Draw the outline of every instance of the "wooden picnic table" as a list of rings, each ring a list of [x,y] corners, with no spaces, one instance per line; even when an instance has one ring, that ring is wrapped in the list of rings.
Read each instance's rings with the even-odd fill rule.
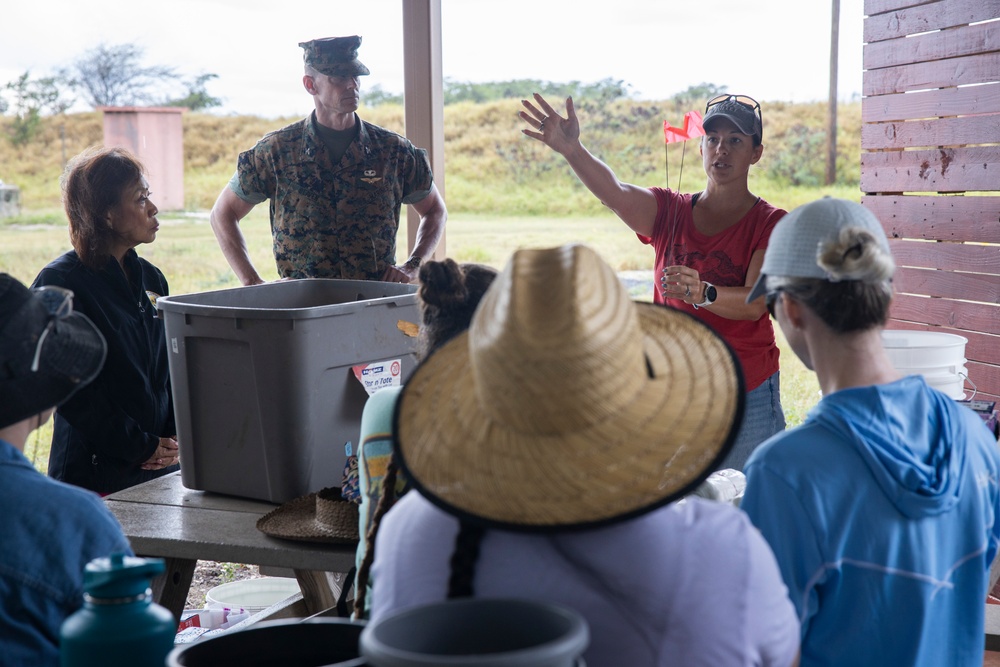
[[[179,619],[183,611],[198,559],[292,569],[299,584],[306,613],[315,614],[335,606],[341,587],[352,585],[343,574],[349,572],[355,561],[356,545],[338,545],[285,540],[271,537],[257,530],[256,523],[260,517],[278,506],[271,503],[188,489],[182,485],[179,471],[107,496],[104,501],[121,524],[134,552],[139,556],[165,558],[167,571],[152,582],[154,600],[168,609]]]

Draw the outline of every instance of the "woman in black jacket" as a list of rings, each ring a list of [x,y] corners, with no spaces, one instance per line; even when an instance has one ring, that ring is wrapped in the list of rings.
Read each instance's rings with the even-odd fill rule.
[[[74,309],[87,315],[97,326],[108,342],[107,361],[97,378],[57,409],[48,469],[49,476],[106,495],[179,469],[179,464],[164,329],[155,309],[156,297],[168,294],[167,282],[160,270],[136,254],[136,245],[153,242],[159,226],[142,164],[122,148],[103,148],[84,151],[71,161],[63,178],[63,197],[73,249],[44,267],[32,286],[58,285],[74,292]]]

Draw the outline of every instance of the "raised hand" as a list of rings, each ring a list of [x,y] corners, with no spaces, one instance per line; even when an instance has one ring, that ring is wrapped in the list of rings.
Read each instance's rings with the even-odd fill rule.
[[[522,133],[529,137],[541,141],[557,152],[565,156],[579,145],[580,127],[571,96],[566,99],[566,118],[561,117],[551,105],[540,95],[536,93],[532,96],[537,106],[528,100],[521,100],[525,110],[519,111],[519,116],[529,127],[522,129]]]

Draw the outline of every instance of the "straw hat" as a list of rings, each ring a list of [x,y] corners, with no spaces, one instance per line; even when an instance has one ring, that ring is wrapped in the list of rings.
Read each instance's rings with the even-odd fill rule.
[[[411,481],[433,503],[467,520],[518,530],[592,527],[642,514],[689,493],[717,467],[733,444],[743,412],[744,391],[740,365],[727,344],[708,327],[684,312],[649,303],[633,302],[612,269],[592,249],[578,244],[555,248],[518,251],[484,297],[468,330],[443,346],[416,369],[400,394],[395,413],[396,454]]]
[[[359,541],[359,512],[357,504],[344,500],[341,496],[339,487],[330,487],[289,501],[261,517],[256,524],[257,529],[270,536],[299,541],[334,543],[355,543]]]

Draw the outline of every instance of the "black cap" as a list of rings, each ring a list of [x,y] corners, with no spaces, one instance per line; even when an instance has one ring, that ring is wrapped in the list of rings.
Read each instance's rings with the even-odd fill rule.
[[[755,136],[762,142],[762,128],[761,121],[753,107],[732,98],[709,106],[703,119],[702,127],[708,131],[710,123],[719,118],[726,118],[735,124],[741,133],[750,136]]]
[[[72,292],[59,288],[42,288],[30,290],[9,274],[0,274],[0,429],[59,405],[97,376],[104,362],[107,350],[105,339],[88,317],[71,309]]]

